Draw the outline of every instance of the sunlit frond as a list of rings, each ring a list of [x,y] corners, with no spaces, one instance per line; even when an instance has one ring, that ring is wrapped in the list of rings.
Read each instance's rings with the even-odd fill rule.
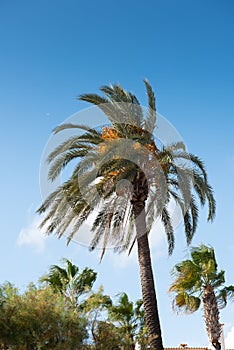
[[[148,101],[148,110],[146,119],[145,123],[145,127],[146,129],[149,133],[153,133],[154,128],[156,123],[156,103],[154,93],[150,84],[149,84],[148,80],[145,79],[144,81],[147,93]]]

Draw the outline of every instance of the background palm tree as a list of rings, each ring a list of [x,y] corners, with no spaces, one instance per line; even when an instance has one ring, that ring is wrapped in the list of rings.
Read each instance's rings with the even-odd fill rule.
[[[228,297],[234,299],[234,286],[224,286],[225,280],[225,272],[222,270],[218,272],[214,249],[203,245],[191,249],[191,259],[183,261],[175,266],[172,272],[175,278],[168,291],[173,294],[173,308],[186,313],[194,313],[203,303],[204,316],[207,333],[210,341],[217,350],[219,350],[221,346],[219,341],[222,329],[219,320],[219,309],[224,307],[226,305]]]
[[[139,300],[134,303],[130,301],[126,293],[121,293],[118,300],[118,303],[114,305],[110,305],[108,309],[109,319],[114,322],[121,327],[121,329],[129,344],[129,349],[135,349],[135,344],[137,336],[143,329],[145,322],[144,316],[144,312],[142,306],[143,303],[142,300]]]
[[[78,266],[74,265],[69,259],[63,258],[62,260],[65,266],[66,267],[62,267],[58,265],[52,265],[49,270],[49,273],[40,279],[41,282],[45,282],[52,287],[53,291],[61,293],[75,308],[78,303],[78,298],[82,295],[88,293],[91,289],[97,277],[97,273],[91,269],[87,267],[80,272]]]
[[[96,208],[97,214],[92,226],[93,238],[90,244],[90,250],[94,249],[102,243],[102,258],[108,245],[114,245],[117,252],[132,248],[134,243],[137,243],[142,291],[146,322],[151,339],[151,345],[159,350],[163,349],[162,339],[157,304],[148,238],[153,223],[156,218],[160,218],[164,226],[168,242],[169,255],[174,249],[174,233],[168,204],[172,201],[180,208],[183,220],[187,243],[190,244],[196,229],[198,217],[197,199],[203,206],[207,201],[209,207],[208,220],[212,220],[215,213],[215,203],[211,188],[208,183],[203,163],[197,156],[187,153],[184,144],[181,142],[164,147],[156,145],[153,133],[156,123],[156,110],[154,93],[149,83],[144,80],[148,98],[148,107],[145,111],[140,105],[135,95],[126,91],[119,85],[103,86],[101,90],[105,97],[94,94],[85,94],[78,97],[82,100],[98,106],[108,117],[110,125],[95,129],[83,125],[65,124],[55,127],[55,133],[68,129],[78,129],[83,130],[83,134],[68,138],[49,155],[48,160],[50,164],[49,178],[52,182],[70,161],[78,159],[71,177],[49,195],[37,212],[42,213],[46,212],[46,216],[40,227],[46,226],[47,234],[55,233],[60,237],[66,233],[69,243],[81,226]]]

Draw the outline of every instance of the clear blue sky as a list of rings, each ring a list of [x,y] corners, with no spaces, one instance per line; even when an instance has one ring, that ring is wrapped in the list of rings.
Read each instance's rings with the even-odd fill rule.
[[[50,238],[42,242],[37,231],[37,219],[35,212],[41,202],[39,183],[39,167],[43,150],[53,128],[75,112],[88,106],[76,100],[76,96],[85,92],[97,92],[100,85],[118,82],[135,93],[144,105],[146,101],[142,79],[147,77],[156,91],[158,111],[168,119],[181,134],[190,151],[200,156],[205,162],[210,182],[214,189],[217,202],[217,215],[214,224],[207,224],[205,219],[206,209],[202,213],[199,227],[193,244],[204,243],[214,245],[220,267],[226,270],[227,284],[234,283],[233,269],[234,242],[233,237],[234,205],[233,201],[234,155],[234,2],[230,0],[173,0],[119,1],[113,2],[105,0],[87,2],[76,0],[7,1],[1,0],[0,7],[0,103],[1,126],[0,131],[1,149],[1,216],[0,225],[1,239],[0,258],[1,264],[0,283],[8,279],[23,288],[31,281],[36,282],[51,264],[58,263],[62,256],[72,258],[73,262],[82,267],[89,266],[99,272],[99,278],[96,287],[102,283],[105,287],[105,291],[113,296],[120,291],[126,291],[133,300],[140,297],[138,267],[133,258],[128,259],[109,253],[102,263],[98,264],[98,255],[89,253],[86,248],[71,243],[70,247],[65,247],[65,239]],[[178,317],[172,314],[167,290],[170,282],[170,271],[172,266],[188,254],[181,226],[177,231],[176,249],[173,257],[168,258],[164,241],[160,240],[153,249],[153,259],[164,342],[165,346],[176,346],[183,342],[196,346],[208,345],[201,312],[195,315]],[[222,313],[221,321],[225,323],[225,333],[229,332],[233,326],[234,305],[230,304]],[[19,234],[23,239],[23,244],[19,244]]]

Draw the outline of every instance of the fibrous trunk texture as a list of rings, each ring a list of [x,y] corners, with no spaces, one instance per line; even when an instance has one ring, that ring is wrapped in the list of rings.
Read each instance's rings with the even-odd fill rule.
[[[148,236],[146,232],[146,223],[144,203],[134,203],[133,207],[136,227],[138,250],[138,258],[140,269],[140,275],[142,291],[142,296],[144,308],[146,323],[148,330],[150,338],[150,344],[153,349],[163,350],[162,337],[157,304],[155,288],[152,269],[150,251],[149,247]]]
[[[216,297],[212,286],[209,285],[204,288],[203,302],[204,312],[204,316],[206,327],[207,333],[210,341],[214,347],[218,350],[220,350],[221,346],[220,341],[219,343],[221,332],[221,325],[219,322],[219,311]]]

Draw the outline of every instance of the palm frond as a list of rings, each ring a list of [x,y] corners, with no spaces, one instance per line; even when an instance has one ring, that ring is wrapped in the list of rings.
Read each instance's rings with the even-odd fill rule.
[[[61,172],[68,164],[70,162],[74,159],[80,158],[84,158],[88,153],[88,150],[91,149],[87,147],[84,149],[74,149],[63,153],[55,159],[50,168],[48,175],[49,180],[53,181],[59,176]]]
[[[148,110],[145,124],[145,128],[148,132],[152,134],[156,123],[156,103],[154,93],[151,86],[147,80],[145,78],[144,83],[146,88],[148,100]]]
[[[129,93],[130,92],[125,91],[120,85],[116,84],[117,85],[111,85],[109,86],[105,85],[100,88],[101,91],[112,101],[119,103],[132,103],[132,98]]]
[[[186,147],[184,143],[185,142],[180,141],[176,141],[178,142],[175,142],[163,147],[162,151],[162,155],[164,153],[169,154],[175,158],[180,157],[178,153],[180,150],[181,154],[187,155],[186,154]],[[188,158],[186,157],[185,159],[189,159],[189,156]]]
[[[92,134],[96,136],[99,136],[99,132],[94,129],[89,127],[89,126],[78,124],[68,123],[64,123],[54,128],[53,132],[56,134],[64,130],[71,129],[79,129],[87,131]]]
[[[83,148],[83,147],[82,143],[78,142],[76,135],[75,137],[72,137],[68,140],[59,145],[53,152],[51,152],[47,158],[47,162],[50,163],[57,157],[66,152],[69,151],[76,149]],[[88,146],[84,145],[85,148],[87,148],[87,147]],[[90,145],[88,148],[90,149],[91,149]]]
[[[186,314],[190,314],[198,310],[200,306],[201,302],[200,298],[192,296],[185,292],[181,293],[178,293],[174,299],[173,302],[173,309],[177,311],[177,312],[181,312]]]
[[[166,208],[164,207],[162,211],[162,212],[161,216],[164,227],[167,237],[168,247],[168,251],[169,255],[171,255],[174,249],[174,232],[173,227],[172,225],[170,216]]]
[[[234,286],[230,285],[232,286],[229,286],[222,288],[219,292],[217,296],[217,300],[219,308],[224,308],[227,304],[228,299],[232,301],[234,301]]]
[[[100,106],[98,105],[108,104],[109,101],[105,98],[97,94],[87,93],[89,94],[83,94],[77,97],[77,99],[82,100],[80,101],[85,101],[95,105]]]
[[[188,161],[193,163],[193,165],[194,165],[198,168],[202,175],[206,183],[207,179],[207,174],[204,166],[204,162],[197,156],[193,154],[185,152],[185,148],[182,153],[181,151],[179,152],[173,153],[173,156],[176,160],[177,158],[182,159],[184,159]]]

